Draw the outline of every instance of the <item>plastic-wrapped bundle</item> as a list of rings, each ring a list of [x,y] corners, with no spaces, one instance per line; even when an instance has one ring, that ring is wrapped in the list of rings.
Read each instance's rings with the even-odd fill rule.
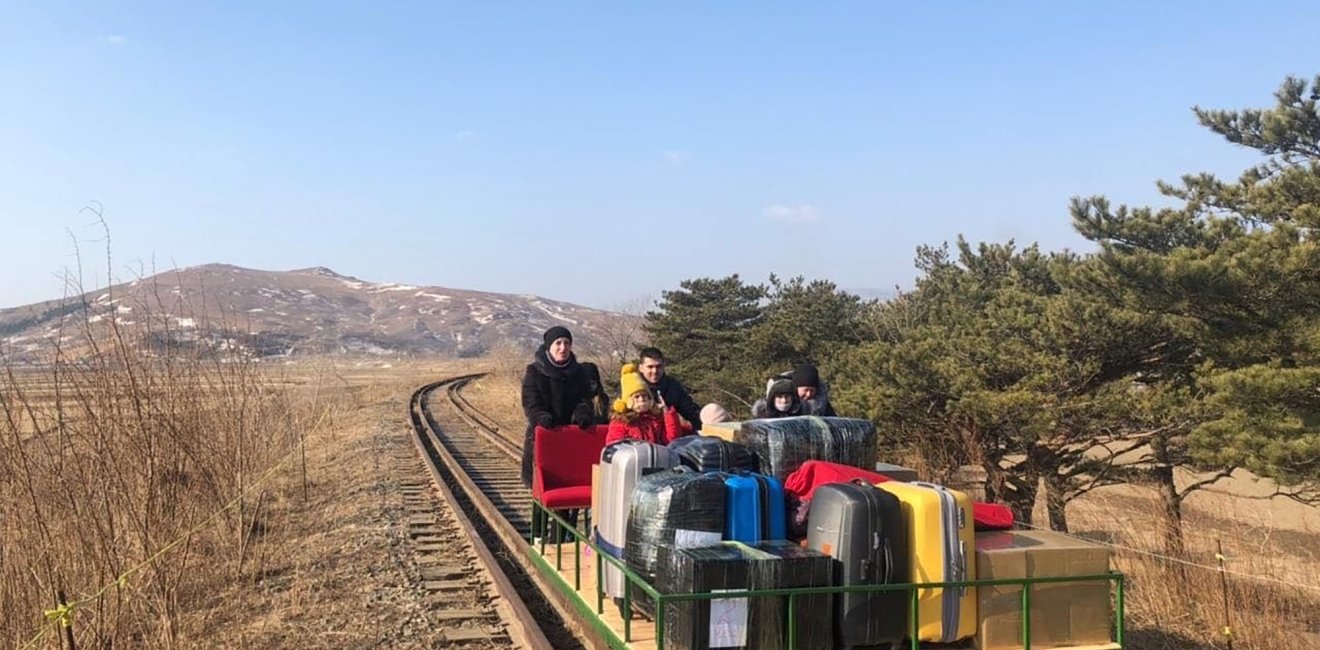
[[[739,598],[731,599],[677,601],[666,604],[665,621],[666,647],[687,650],[707,650],[711,648],[762,648],[755,641],[759,617],[752,612],[758,608],[755,604],[749,605],[749,600],[770,600]],[[740,544],[724,543],[712,546],[661,551],[662,559],[665,568],[657,585],[663,593],[672,594],[704,593],[724,590],[739,591],[750,588],[753,565],[761,563],[754,558],[764,556]]]
[[[743,470],[756,472],[759,464],[757,456],[744,445],[713,437],[693,435],[681,437],[668,445],[671,451],[678,454],[681,463],[698,471],[724,471]]]
[[[720,542],[725,522],[725,488],[723,476],[715,473],[700,473],[688,468],[677,468],[643,476],[634,489],[628,521],[624,556],[628,567],[652,584],[656,583],[659,549],[664,546],[670,549],[710,545]],[[631,601],[642,611],[649,614],[654,611],[652,601],[640,588],[630,587]]]
[[[674,550],[662,549],[661,564],[668,569],[662,572],[658,586],[663,592],[672,594],[703,593],[732,590],[831,586],[833,569],[831,557],[787,542],[761,542],[753,546],[730,542],[712,546]],[[760,596],[752,598],[679,601],[666,605],[665,630],[667,646],[691,650],[705,650],[709,648],[754,648],[760,650],[786,650],[788,646],[787,596]],[[830,650],[833,640],[832,599],[829,594],[796,597],[794,607],[797,630],[796,648],[804,650]]]
[[[818,587],[833,586],[833,560],[829,556],[788,541],[763,541],[751,547],[769,558],[753,565],[751,576],[751,589]],[[794,597],[794,618],[796,622],[796,648],[800,650],[828,650],[833,647],[832,596],[827,594]],[[757,620],[753,630],[755,637],[752,647],[772,649],[788,648],[788,596],[757,599],[767,601],[756,608]]]
[[[759,458],[762,473],[774,476],[782,481],[808,460],[820,460],[869,469],[876,463],[875,434],[874,425],[868,420],[833,417],[799,416],[784,418],[751,420],[743,422],[735,439],[750,448]]]

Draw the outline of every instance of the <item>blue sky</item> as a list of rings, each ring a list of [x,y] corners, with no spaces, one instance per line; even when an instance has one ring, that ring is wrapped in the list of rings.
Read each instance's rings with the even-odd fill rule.
[[[1038,241],[1047,248],[1086,248],[1070,228],[1066,203],[1072,195],[1104,194],[1130,204],[1155,201],[1154,180],[1202,170],[1234,175],[1256,159],[1197,127],[1189,107],[1266,106],[1283,76],[1320,73],[1313,43],[1320,7],[1303,3],[1200,2],[880,3],[485,3],[132,3],[0,2],[0,275],[0,308],[60,296],[62,270],[76,264],[70,237],[79,238],[87,284],[105,283],[104,243],[82,207],[99,200],[111,229],[114,277],[216,261],[273,270],[321,265],[368,280],[532,293],[606,308],[675,287],[684,278],[738,272],[757,282],[771,273],[828,278],[845,287],[882,289],[912,282],[914,247],[953,239]]]

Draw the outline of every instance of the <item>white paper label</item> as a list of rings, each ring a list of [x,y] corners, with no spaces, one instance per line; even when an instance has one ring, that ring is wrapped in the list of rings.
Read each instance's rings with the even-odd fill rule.
[[[674,549],[690,548],[714,545],[722,541],[722,534],[718,532],[701,531],[682,529],[675,529]]]
[[[709,647],[713,649],[718,648],[743,647],[747,645],[748,602],[746,598],[735,598],[731,599],[711,599],[710,606]],[[743,590],[712,590],[711,593],[730,592]]]

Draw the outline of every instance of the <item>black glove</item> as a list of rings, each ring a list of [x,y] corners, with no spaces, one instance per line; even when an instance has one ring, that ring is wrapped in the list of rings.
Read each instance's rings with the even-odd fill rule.
[[[553,418],[551,414],[547,413],[542,413],[536,417],[536,424],[543,428],[553,428]]]
[[[576,407],[572,415],[572,422],[580,428],[584,430],[590,428],[594,423],[594,413],[589,403],[584,403]]]

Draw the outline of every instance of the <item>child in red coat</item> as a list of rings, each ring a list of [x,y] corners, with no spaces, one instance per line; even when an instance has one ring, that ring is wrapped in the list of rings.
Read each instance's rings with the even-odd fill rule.
[[[624,364],[621,373],[621,392],[623,397],[615,400],[605,444],[627,439],[634,439],[664,445],[684,434],[677,411],[671,407],[662,408],[657,406],[642,376],[638,373],[634,364]]]

